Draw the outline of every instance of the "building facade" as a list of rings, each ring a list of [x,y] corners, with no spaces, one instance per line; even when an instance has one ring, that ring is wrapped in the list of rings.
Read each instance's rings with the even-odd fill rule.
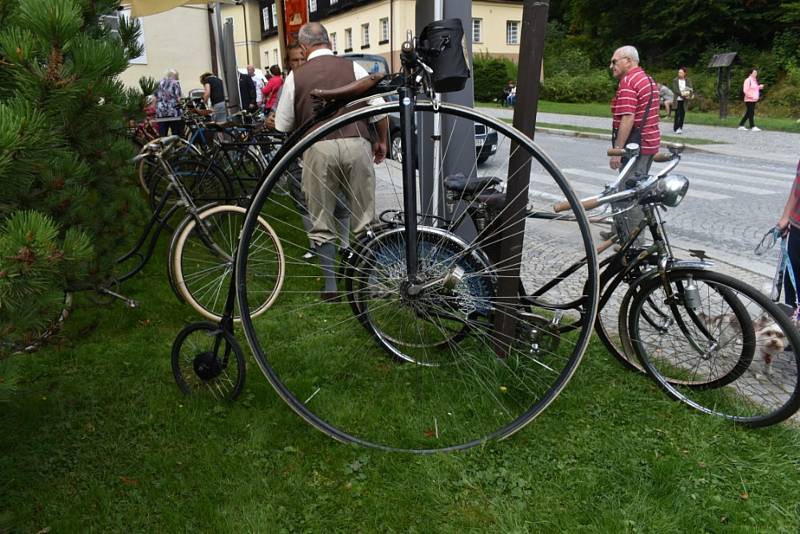
[[[386,58],[393,72],[399,68],[399,51],[408,31],[416,34],[415,21],[416,0],[308,0],[309,20],[324,23],[329,33],[334,51],[338,54],[351,53],[377,54]],[[283,67],[278,35],[278,15],[274,0],[245,0],[246,6],[223,6],[223,20],[233,20],[237,62],[241,65],[252,64],[263,69],[275,64]],[[472,24],[464,33],[473,40],[473,52],[517,60],[522,16],[522,0],[472,0]]]
[[[145,76],[160,80],[167,70],[173,68],[178,70],[182,87],[186,95],[190,89],[200,86],[199,77],[202,73],[212,70],[211,23],[208,10],[201,6],[186,6],[154,15],[139,18],[142,30],[141,43],[144,48],[144,55],[131,61],[127,70],[119,76],[120,81],[130,87],[136,87],[140,77]],[[123,6],[120,16],[130,16],[130,11]]]

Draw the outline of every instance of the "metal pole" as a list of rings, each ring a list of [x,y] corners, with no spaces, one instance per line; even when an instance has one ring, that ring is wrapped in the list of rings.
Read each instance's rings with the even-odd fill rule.
[[[531,160],[527,152],[518,150],[516,145],[512,143],[508,172],[506,205],[502,213],[501,227],[502,232],[499,256],[502,267],[499,271],[498,302],[495,324],[494,348],[497,355],[504,358],[507,354],[510,344],[514,337],[517,319],[514,306],[508,306],[503,303],[513,302],[518,298],[520,265],[531,169]],[[517,88],[517,101],[515,106],[513,126],[533,140],[538,106],[540,78],[549,5],[549,0],[524,0],[519,60],[519,78]]]

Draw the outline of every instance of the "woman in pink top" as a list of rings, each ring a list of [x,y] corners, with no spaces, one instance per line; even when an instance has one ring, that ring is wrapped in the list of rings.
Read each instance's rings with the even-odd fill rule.
[[[758,71],[754,68],[749,76],[743,83],[744,102],[746,107],[746,111],[739,124],[739,130],[748,130],[744,127],[745,122],[749,120],[750,131],[761,131],[754,123],[755,106],[760,97],[760,92],[763,88],[765,84],[759,84],[757,78]]]
[[[281,71],[277,64],[269,68],[272,76],[262,90],[263,100],[267,113],[274,110],[277,104],[278,96],[284,81],[281,75]]]

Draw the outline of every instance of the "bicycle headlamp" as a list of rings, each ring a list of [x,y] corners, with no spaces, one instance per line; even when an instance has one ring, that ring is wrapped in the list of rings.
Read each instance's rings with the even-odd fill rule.
[[[669,174],[664,177],[654,184],[652,191],[644,198],[644,203],[662,204],[665,206],[672,208],[680,204],[689,189],[689,178],[677,174]]]

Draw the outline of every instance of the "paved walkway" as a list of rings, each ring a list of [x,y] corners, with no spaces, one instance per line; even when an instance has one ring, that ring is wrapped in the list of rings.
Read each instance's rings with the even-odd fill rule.
[[[710,152],[722,155],[759,159],[795,165],[800,157],[800,134],[764,131],[760,132],[739,131],[733,128],[694,125],[688,124],[684,130],[687,137],[707,139],[720,142],[715,144],[701,145],[687,145],[688,149]],[[718,270],[734,276],[762,290],[767,288],[775,268],[762,262],[748,262],[741,258],[723,257],[715,253],[715,261]],[[538,113],[537,122],[542,123],[606,129],[610,129],[610,118],[548,113]],[[579,133],[569,130],[561,130],[537,127],[537,131],[567,135],[610,139],[610,134],[590,133]],[[484,113],[501,118],[513,118],[513,110],[497,108],[480,108]],[[661,121],[661,134],[674,136],[671,121]],[[673,241],[673,246],[678,249],[691,247],[682,247],[680,242]]]
[[[688,137],[706,139],[719,142],[714,144],[688,145],[691,149],[731,156],[755,158],[790,164],[796,164],[800,155],[800,134],[792,133],[763,131],[759,132],[741,131],[734,128],[685,124],[684,135]],[[588,127],[610,130],[611,121],[609,117],[597,117],[547,113],[539,113],[537,119],[538,123],[559,124],[580,127]],[[513,110],[494,108],[480,108],[483,112],[501,118],[513,118]],[[661,134],[674,136],[671,121],[661,120]],[[591,134],[590,136],[606,137],[610,138],[610,134]],[[553,128],[540,128],[539,130],[552,132]],[[577,135],[573,132],[564,131],[565,135]]]

